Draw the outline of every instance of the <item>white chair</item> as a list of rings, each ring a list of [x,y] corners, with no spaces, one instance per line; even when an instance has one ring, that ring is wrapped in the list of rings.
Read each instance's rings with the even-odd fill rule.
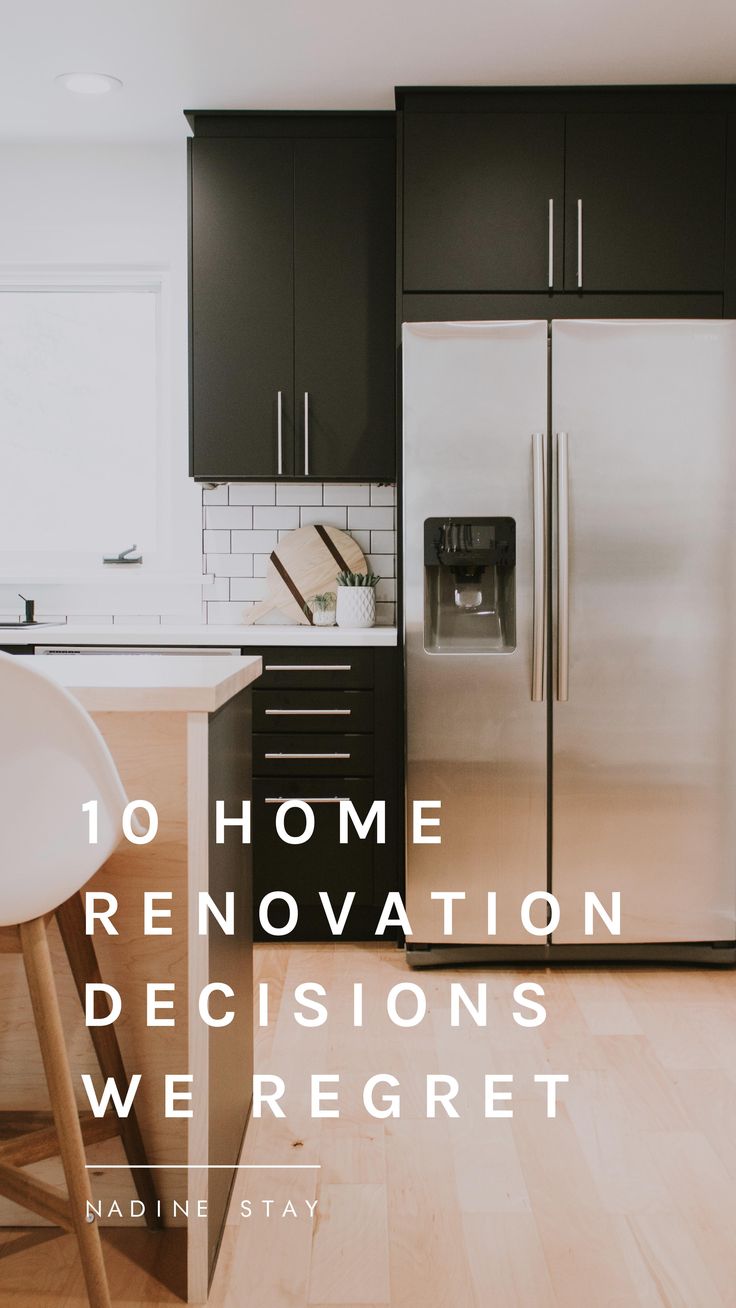
[[[78,1113],[47,937],[47,923],[55,914],[81,1003],[87,983],[101,980],[91,939],[85,933],[84,911],[79,891],[108,858],[119,842],[121,814],[128,801],[115,764],[103,737],[89,715],[70,694],[38,670],[21,664],[14,656],[0,653],[0,953],[22,953],[53,1114],[21,1112],[0,1113],[0,1194],[76,1234],[91,1308],[108,1308],[110,1299],[98,1227],[86,1217],[91,1193],[83,1144],[120,1136],[130,1163],[147,1164],[134,1108],[127,1118]],[[103,1078],[114,1077],[124,1098],[128,1084],[113,1025],[89,1028]],[[22,1171],[26,1165],[61,1154],[68,1195]],[[155,1218],[156,1197],[149,1171],[139,1167],[132,1173],[151,1225],[159,1225]],[[98,844],[88,843],[88,819],[80,806],[93,798],[98,801]]]

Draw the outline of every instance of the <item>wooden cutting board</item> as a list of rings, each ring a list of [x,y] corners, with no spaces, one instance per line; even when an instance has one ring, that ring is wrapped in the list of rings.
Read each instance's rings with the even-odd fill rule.
[[[316,595],[334,589],[337,575],[346,569],[354,572],[367,573],[368,569],[365,557],[356,542],[345,532],[331,526],[313,524],[295,530],[284,536],[269,557],[266,569],[268,595],[265,599],[249,609],[244,620],[244,625],[251,625],[275,610],[282,612],[294,623],[312,624],[311,612],[306,613],[304,605]]]

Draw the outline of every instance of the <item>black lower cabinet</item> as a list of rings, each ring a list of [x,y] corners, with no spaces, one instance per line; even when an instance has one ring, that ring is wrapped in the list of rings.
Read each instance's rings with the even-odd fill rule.
[[[254,692],[253,791],[254,930],[256,940],[335,940],[319,894],[327,893],[338,918],[347,894],[353,890],[355,896],[340,940],[372,940],[388,890],[401,889],[403,836],[401,780],[402,727],[400,691],[400,655],[398,649],[281,649],[263,650],[264,675]],[[309,840],[294,845],[282,839],[275,825],[280,805],[296,798],[309,804],[316,824]],[[298,906],[298,923],[286,936],[274,936],[259,923],[260,902],[272,892],[292,895]],[[363,840],[349,823],[348,843],[340,844],[340,799],[351,801],[360,820],[365,820],[375,799],[386,802],[386,839],[378,845],[375,824]],[[273,929],[287,925],[288,907],[276,897],[268,907],[268,922]],[[293,808],[284,817],[286,834],[295,836],[304,833],[305,816]]]

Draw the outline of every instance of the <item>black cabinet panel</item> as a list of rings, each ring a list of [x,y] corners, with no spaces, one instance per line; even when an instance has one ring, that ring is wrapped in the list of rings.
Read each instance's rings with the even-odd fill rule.
[[[195,139],[191,144],[191,471],[194,476],[218,479],[277,475],[277,394],[282,391],[282,468],[285,475],[293,471],[293,144],[286,139]]]
[[[335,802],[334,783],[304,778],[294,778],[274,789],[273,783],[256,780],[253,789],[253,830],[256,910],[261,899],[272,890],[293,894],[299,907],[299,926],[287,939],[332,939],[319,899],[319,891],[327,891],[337,915],[348,891],[355,891],[354,911],[350,915],[344,938],[364,938],[374,929],[379,910],[376,905],[374,864],[376,847],[373,830],[363,842],[353,834],[346,845],[339,844],[339,804]],[[280,839],[274,826],[279,803],[288,798],[298,798],[312,803],[316,829],[308,842],[292,846]],[[373,785],[369,779],[349,778],[340,781],[340,796],[352,801],[359,816],[365,817],[373,801]],[[293,835],[304,830],[304,819],[298,811],[286,818],[286,829]],[[280,904],[274,903],[269,914],[270,921],[276,926],[285,924],[286,912]],[[256,916],[255,939],[274,939],[261,930]]]
[[[392,139],[300,139],[295,140],[294,231],[295,300],[294,309],[296,428],[295,474],[320,478],[390,480],[395,476],[394,373],[393,351],[395,279],[395,151]]]
[[[259,691],[266,688],[313,689],[369,688],[373,685],[374,651],[369,648],[332,648],[321,646],[308,647],[304,646],[290,647],[269,647],[262,651],[263,673],[258,683]],[[247,648],[241,652],[248,654]]]
[[[582,201],[582,279],[584,291],[721,291],[723,284],[726,120],[721,113],[605,113],[568,114],[566,136],[565,289],[577,288],[578,252],[578,200]]]
[[[253,718],[254,730],[260,732],[337,732],[369,732],[373,730],[373,695],[371,691],[319,690],[254,690],[253,695]]]
[[[488,321],[502,319],[515,320],[569,318],[720,318],[723,314],[723,297],[719,294],[611,294],[590,292],[547,295],[521,294],[418,294],[404,295],[402,303],[402,321],[411,322],[439,321]]]
[[[544,290],[549,285],[549,199],[554,200],[554,284],[561,284],[564,165],[564,114],[486,112],[406,113],[404,124],[404,289],[422,291]]]
[[[335,784],[339,792],[340,778],[347,775],[368,776],[373,774],[373,736],[369,734],[285,733],[255,733],[253,741],[253,768],[256,775],[277,778],[282,776],[337,777]]]

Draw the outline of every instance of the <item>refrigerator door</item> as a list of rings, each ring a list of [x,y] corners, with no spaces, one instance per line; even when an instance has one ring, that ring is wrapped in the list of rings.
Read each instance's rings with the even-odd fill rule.
[[[413,933],[410,943],[536,943],[520,926],[519,909],[525,893],[546,889],[547,835],[547,703],[543,678],[545,491],[543,461],[547,420],[547,322],[404,324],[403,359],[405,627],[407,671],[407,907]],[[473,585],[449,583],[436,641],[424,628],[433,621],[430,592],[440,568],[426,570],[426,560],[437,562],[437,540],[444,539],[449,549],[482,543],[482,526],[474,538],[462,525],[473,519],[495,519],[506,540],[515,539],[515,565],[500,569],[499,604],[507,610],[505,636],[469,651],[465,634],[453,645],[455,631],[472,627],[478,614],[465,618],[461,605],[474,603]],[[426,817],[441,817],[441,844],[412,843],[412,803],[441,800],[441,811],[427,809]],[[452,940],[444,936],[442,906],[429,897],[441,891],[466,892],[467,898],[455,904]],[[497,935],[487,932],[487,891],[497,890]],[[534,578],[537,582],[536,625],[534,621]],[[442,536],[441,524],[456,519]]]
[[[734,941],[736,888],[736,660],[734,656],[736,581],[734,511],[736,504],[736,323],[719,321],[554,322],[552,333],[552,436],[556,461],[553,500],[555,552],[553,647],[555,654],[553,705],[552,887],[562,911],[554,943],[616,942],[604,927],[584,935],[583,895],[590,889],[608,906],[612,890],[621,891],[622,942]],[[565,580],[569,580],[569,623],[565,622]]]

